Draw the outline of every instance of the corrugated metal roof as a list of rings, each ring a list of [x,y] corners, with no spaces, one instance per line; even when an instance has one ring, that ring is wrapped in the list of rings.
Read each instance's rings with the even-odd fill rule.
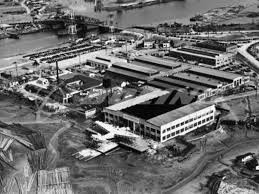
[[[114,67],[109,68],[106,72],[109,72],[117,74],[124,75],[130,77],[135,78],[139,80],[147,80],[148,76],[140,73],[136,73],[128,70],[121,69]]]
[[[132,99],[127,100],[108,107],[105,109],[110,110],[117,111],[133,106],[144,102],[164,95],[169,93],[171,92],[167,91],[156,90],[150,93],[145,94]]]
[[[158,71],[153,69],[137,65],[129,63],[121,62],[117,62],[112,65],[112,66],[117,67],[121,67],[127,69],[141,72],[149,74],[154,74],[158,73]]]
[[[198,56],[199,57],[211,59],[215,60],[215,57],[206,55],[204,54],[198,53],[200,54],[196,53],[195,53],[189,50],[187,52],[187,50],[173,49],[175,50],[171,50],[176,53],[181,53],[189,55]]]
[[[158,81],[164,83],[164,82],[170,85],[171,85],[172,89],[175,85],[176,86],[180,87],[181,85],[181,88],[189,88],[193,89],[200,90],[204,91],[208,89],[209,87],[204,86],[197,84],[184,81],[180,80],[177,79],[172,76],[170,77],[166,77],[156,78],[155,81]]]
[[[188,71],[193,72],[202,73],[207,75],[210,76],[210,75],[225,79],[226,79],[230,80],[229,79],[233,80],[239,77],[243,77],[241,75],[237,74],[224,71],[217,70],[209,68],[198,66],[197,67],[193,67]]]
[[[156,126],[160,126],[159,127],[169,123],[173,121],[188,115],[194,113],[203,109],[214,105],[213,103],[207,102],[194,102],[196,103],[192,103],[177,109],[166,113],[150,119],[146,121]]]
[[[209,78],[202,76],[189,73],[178,73],[171,77],[173,77],[178,78],[182,80],[197,84],[198,83],[202,86],[206,86],[212,88],[217,88],[218,86],[223,84],[220,80],[212,79],[214,78]]]
[[[166,60],[161,58],[150,56],[138,56],[140,57],[136,57],[135,60],[138,61],[144,62],[147,63],[151,63],[160,65],[171,69],[174,68],[179,67],[180,65],[180,64],[175,62]]]

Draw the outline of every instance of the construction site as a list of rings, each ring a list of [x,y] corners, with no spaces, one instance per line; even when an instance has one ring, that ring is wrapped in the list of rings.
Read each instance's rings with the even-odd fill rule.
[[[251,97],[227,98],[223,101],[218,101],[215,121],[212,125],[204,127],[188,134],[183,138],[175,138],[162,144],[146,139],[148,143],[147,147],[143,148],[136,150],[137,146],[129,147],[132,138],[127,139],[123,138],[127,132],[122,136],[114,129],[108,133],[104,129],[108,127],[102,123],[95,122],[91,119],[87,119],[81,122],[77,122],[60,114],[50,113],[19,100],[15,96],[11,98],[1,94],[1,120],[1,184],[5,185],[1,192],[6,193],[17,193],[21,192],[34,193],[123,193],[178,193],[195,190],[200,193],[209,189],[205,186],[207,181],[206,177],[225,168],[231,168],[231,159],[241,154],[250,153],[258,153],[257,146],[259,135],[257,118],[259,99],[255,93]],[[113,137],[112,143],[108,143],[106,139]],[[105,144],[110,146],[101,147]]]

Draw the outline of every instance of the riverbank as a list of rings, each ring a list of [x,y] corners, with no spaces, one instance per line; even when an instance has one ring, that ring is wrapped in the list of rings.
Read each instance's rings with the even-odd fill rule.
[[[134,9],[141,8],[148,6],[150,6],[158,4],[166,3],[176,1],[186,1],[184,0],[148,0],[142,1],[138,0],[133,2],[127,3],[113,3],[106,5],[102,8],[102,10],[107,11],[118,11]]]
[[[68,0],[60,1],[60,3],[64,6],[74,10],[76,14],[89,16],[97,18],[104,21],[114,20],[112,22],[120,27],[130,27],[136,25],[144,25],[155,26],[161,23],[172,23],[176,22],[186,24],[190,24],[190,18],[198,14],[202,14],[207,12],[207,11],[215,8],[231,6],[241,4],[249,4],[253,3],[258,0],[243,0],[239,1],[235,0],[196,0],[174,1],[163,4],[160,4],[144,7],[140,9],[136,9],[124,10],[118,12],[114,11],[110,11],[94,12],[94,3],[88,2],[83,1],[85,0],[76,0],[72,2]],[[239,19],[239,23],[244,23],[248,21],[244,16],[243,18]],[[108,1],[103,5],[105,6],[113,1]],[[252,8],[257,9],[257,5]],[[230,22],[233,20],[229,20],[225,22]]]

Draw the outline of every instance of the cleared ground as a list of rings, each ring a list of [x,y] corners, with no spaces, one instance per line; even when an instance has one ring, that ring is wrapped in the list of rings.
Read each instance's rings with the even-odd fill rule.
[[[244,129],[238,127],[234,128],[234,132],[223,126],[226,132],[225,135],[209,138],[204,152],[199,149],[199,142],[196,142],[197,146],[191,156],[182,162],[178,162],[174,159],[163,156],[163,152],[155,157],[150,157],[147,153],[141,154],[135,153],[129,150],[120,148],[120,149],[107,155],[103,155],[93,160],[86,162],[76,160],[71,155],[85,147],[83,143],[86,137],[84,131],[87,127],[91,127],[89,122],[74,124],[64,120],[57,123],[60,119],[55,117],[47,118],[42,115],[40,119],[46,122],[42,123],[35,123],[35,117],[34,110],[24,105],[18,105],[20,103],[10,98],[1,97],[0,110],[0,120],[7,122],[12,122],[27,121],[26,126],[41,131],[44,135],[55,157],[55,163],[57,167],[62,167],[66,166],[70,167],[71,173],[71,180],[75,193],[140,193],[147,194],[151,193],[158,194],[166,190],[190,175],[192,172],[203,159],[205,152],[215,153],[219,150],[226,149],[230,145],[244,140]],[[222,163],[229,163],[231,158],[233,158],[238,154],[245,153],[250,151],[258,153],[258,148],[255,143],[246,144],[238,146],[224,155],[220,161],[215,160],[206,165],[202,172],[196,176],[183,187],[178,189],[173,193],[203,193],[200,189],[200,183],[206,183],[206,176],[228,167]],[[18,145],[15,148],[15,158],[17,171],[8,172],[9,177],[17,177],[22,182],[24,165],[26,164],[26,149]],[[244,107],[240,99],[226,103],[234,113],[237,118],[243,118]],[[254,112],[257,114],[258,99],[251,96],[252,105],[255,110]],[[254,131],[248,132],[248,137],[259,137],[259,133]],[[17,192],[15,185],[11,193]]]

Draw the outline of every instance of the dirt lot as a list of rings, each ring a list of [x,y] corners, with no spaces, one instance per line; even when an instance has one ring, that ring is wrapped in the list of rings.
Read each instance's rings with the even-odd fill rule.
[[[246,115],[245,113],[245,109],[247,105],[244,101],[244,99],[236,99],[238,100],[233,100],[229,102],[223,104],[226,108],[230,109],[230,114],[223,118],[229,119],[233,119],[240,120],[244,119]],[[252,114],[259,115],[259,93],[258,96],[251,96],[250,98],[251,104]]]
[[[77,128],[72,128],[60,136],[59,141],[60,160],[59,161],[58,166],[69,166],[71,170],[72,179],[74,190],[79,193],[85,193],[86,191],[96,193],[109,193],[110,190],[113,193],[155,193],[153,194],[161,193],[161,189],[175,183],[177,181],[177,177],[188,174],[188,173],[196,162],[200,155],[198,154],[190,160],[180,164],[176,161],[166,161],[152,160],[145,154],[139,154],[122,148],[106,156],[103,155],[97,158],[87,162],[79,161],[71,156],[74,153],[84,147],[82,141],[82,131]]]

